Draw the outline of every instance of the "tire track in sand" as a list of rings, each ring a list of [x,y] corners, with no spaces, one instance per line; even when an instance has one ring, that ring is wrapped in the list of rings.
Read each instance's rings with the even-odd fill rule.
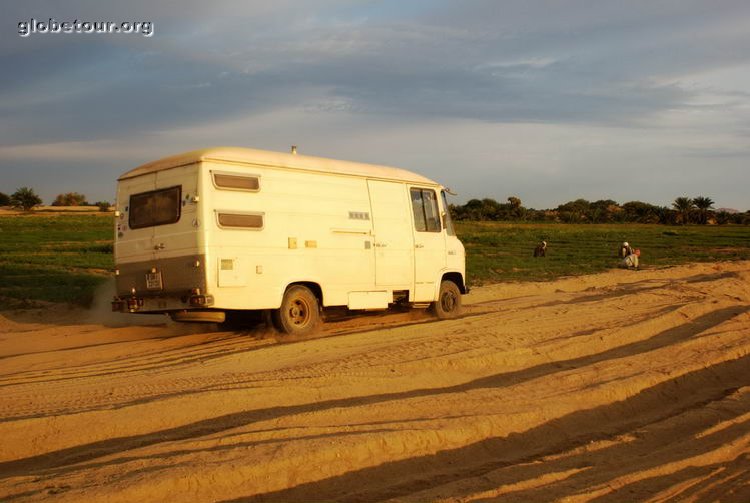
[[[99,356],[83,354],[66,365],[41,359],[26,377],[61,378],[54,381],[16,382],[0,389],[0,435],[6,440],[0,448],[0,499],[77,501],[84,498],[117,501],[178,499],[244,501],[346,500],[449,501],[567,499],[575,502],[602,499],[644,499],[649,495],[684,497],[741,494],[747,482],[750,345],[750,294],[746,264],[693,266],[625,276],[620,272],[579,280],[588,287],[570,290],[573,279],[558,282],[533,295],[526,295],[531,286],[503,287],[512,300],[484,289],[484,303],[470,307],[470,316],[460,320],[377,327],[388,319],[370,319],[349,335],[243,349],[243,338],[228,334],[194,348],[187,339],[168,349],[160,370],[157,340],[108,363],[109,346],[89,349]],[[625,296],[615,285],[622,277],[631,286]],[[13,416],[21,409],[42,415],[23,419]],[[188,360],[201,354],[209,356],[203,365]],[[355,330],[353,320],[335,330]]]

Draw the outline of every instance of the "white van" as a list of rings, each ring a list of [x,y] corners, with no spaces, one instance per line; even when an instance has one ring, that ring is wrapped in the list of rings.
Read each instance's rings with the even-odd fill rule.
[[[431,305],[439,318],[455,317],[461,310],[461,295],[467,292],[464,247],[454,233],[443,187],[426,177],[401,169],[298,155],[242,148],[221,147],[189,152],[148,163],[123,174],[118,180],[115,236],[116,296],[112,304],[113,311],[136,313],[166,313],[178,321],[220,321],[247,310],[270,312],[273,323],[281,332],[302,335],[313,331],[319,324],[323,307],[344,306],[351,310],[387,309],[392,303],[422,308]]]

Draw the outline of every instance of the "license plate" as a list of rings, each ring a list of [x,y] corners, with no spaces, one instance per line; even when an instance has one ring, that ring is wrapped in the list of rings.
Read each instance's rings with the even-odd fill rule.
[[[162,276],[160,271],[155,273],[146,273],[146,286],[148,290],[160,290],[163,288],[162,283]]]

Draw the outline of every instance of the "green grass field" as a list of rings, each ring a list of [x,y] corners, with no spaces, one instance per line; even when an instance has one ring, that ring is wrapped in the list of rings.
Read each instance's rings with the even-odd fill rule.
[[[644,268],[674,265],[690,262],[750,259],[750,226],[696,226],[674,227],[655,225],[625,224],[592,225],[580,224],[528,224],[489,222],[457,222],[457,232],[467,249],[467,266],[469,282],[473,285],[507,281],[543,281],[565,276],[595,273],[616,267],[618,262],[616,255],[619,244],[625,240],[642,251],[641,263]],[[53,216],[0,216],[0,298],[6,307],[37,300],[88,305],[92,301],[96,288],[108,278],[113,267],[112,246],[112,214],[82,215],[66,214]],[[532,258],[533,247],[542,239],[549,241],[547,258]]]
[[[472,285],[506,281],[528,281],[549,280],[563,276],[595,273],[616,267],[618,263],[617,252],[620,244],[624,241],[641,250],[641,268],[675,265],[692,262],[750,259],[750,226],[672,226],[632,224],[525,224],[490,222],[457,222],[457,233],[465,245],[467,253],[467,274]],[[533,247],[542,239],[548,242],[547,258],[533,258]]]
[[[54,216],[14,216],[0,217],[0,298],[6,299],[2,305],[18,306],[27,301],[39,300],[57,302],[67,302],[85,306],[91,303],[96,288],[107,279],[113,267],[112,245],[113,223],[112,214],[92,215],[74,215],[66,214]]]

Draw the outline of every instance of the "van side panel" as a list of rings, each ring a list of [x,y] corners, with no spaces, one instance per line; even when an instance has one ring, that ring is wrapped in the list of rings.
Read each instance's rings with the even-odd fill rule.
[[[374,242],[375,254],[375,285],[380,288],[401,289],[411,289],[414,281],[414,240],[406,185],[402,183],[373,180],[367,180],[373,217]]]
[[[215,300],[214,307],[229,309],[261,309],[278,308],[286,286],[296,282],[314,282],[322,287],[323,305],[348,305],[349,292],[372,290],[375,276],[372,220],[366,180],[362,178],[252,165],[204,161],[201,174],[205,197],[203,227],[205,231],[209,290]],[[214,173],[258,176],[260,185],[257,191],[229,190],[215,187],[213,180]],[[228,215],[226,222],[242,221],[243,216],[232,220],[233,215],[261,215],[262,227],[234,227],[220,224],[220,215]]]

